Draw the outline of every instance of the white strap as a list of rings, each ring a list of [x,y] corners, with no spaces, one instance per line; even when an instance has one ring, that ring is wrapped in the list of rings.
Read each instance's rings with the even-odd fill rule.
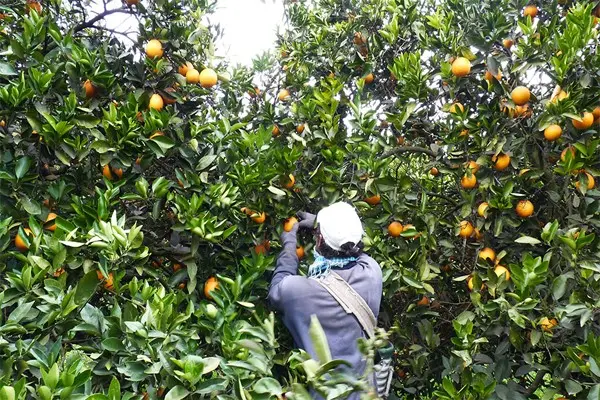
[[[363,329],[369,338],[373,337],[377,321],[371,309],[362,297],[338,274],[331,270],[325,278],[315,280],[321,284],[343,308],[349,314],[354,314]]]

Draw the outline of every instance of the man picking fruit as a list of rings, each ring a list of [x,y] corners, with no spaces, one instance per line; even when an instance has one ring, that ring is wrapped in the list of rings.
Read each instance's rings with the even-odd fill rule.
[[[351,371],[355,376],[362,375],[367,364],[357,346],[357,340],[367,336],[355,315],[347,312],[326,288],[317,281],[328,276],[332,271],[336,273],[354,289],[367,304],[373,314],[377,319],[382,293],[382,273],[378,263],[362,251],[363,226],[353,206],[343,202],[338,202],[321,210],[317,215],[302,212],[298,214],[300,222],[294,225],[289,232],[284,232],[281,237],[283,248],[278,257],[269,292],[269,301],[274,308],[282,313],[283,321],[291,333],[297,346],[308,352],[312,357],[316,358],[309,332],[309,327],[312,315],[316,315],[326,335],[333,359],[346,359],[351,365]],[[298,275],[297,234],[299,229],[315,229],[315,260],[309,267],[307,277]],[[350,400],[359,399],[361,394],[356,393],[349,396]]]

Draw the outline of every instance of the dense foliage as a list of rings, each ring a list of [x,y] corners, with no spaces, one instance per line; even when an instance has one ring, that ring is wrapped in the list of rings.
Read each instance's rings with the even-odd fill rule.
[[[339,362],[330,360],[323,342],[318,361],[295,349],[285,329],[264,301],[284,219],[300,210],[313,211],[338,199],[353,202],[364,220],[366,251],[381,263],[385,281],[380,326],[387,328],[396,350],[396,398],[451,399],[600,398],[600,342],[598,325],[600,196],[594,181],[600,172],[600,77],[597,20],[600,10],[595,3],[499,1],[328,0],[287,2],[287,28],[273,52],[256,60],[252,68],[229,66],[214,56],[213,43],[221,28],[205,24],[215,5],[207,0],[128,0],[122,5],[111,2],[97,15],[84,0],[8,1],[0,10],[0,399],[209,398],[240,399],[308,398],[306,386],[339,398],[364,386],[364,380],[327,375]],[[129,36],[106,29],[102,22],[114,14],[127,14],[139,24],[137,35]],[[311,238],[303,237],[299,253],[310,263]],[[311,327],[316,342],[324,340],[316,324]],[[363,346],[371,356],[376,342]]]

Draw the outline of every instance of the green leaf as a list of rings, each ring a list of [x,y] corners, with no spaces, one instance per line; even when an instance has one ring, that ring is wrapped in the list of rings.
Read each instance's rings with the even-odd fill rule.
[[[17,179],[20,179],[25,176],[29,169],[32,163],[32,159],[29,157],[25,156],[25,157],[20,158],[17,162],[15,169],[15,175]]]
[[[276,379],[268,377],[264,377],[255,383],[253,388],[256,393],[263,394],[268,394],[272,396],[278,396],[282,394],[283,390],[280,383]]]
[[[19,323],[29,312],[32,308],[32,307],[34,303],[32,300],[32,302],[24,303],[20,305],[12,311],[7,320],[7,322],[12,323]]]
[[[516,243],[518,243],[536,245],[541,243],[541,241],[535,238],[528,236],[522,236],[515,240]]]
[[[552,286],[553,296],[555,300],[558,300],[562,298],[565,293],[566,289],[566,283],[569,278],[569,276],[565,275],[560,275],[554,279]]]
[[[327,340],[327,338],[320,324],[316,315],[312,315],[309,329],[309,333],[313,346],[315,353],[322,365],[330,361],[331,361],[331,354]]]
[[[0,62],[0,75],[6,76],[17,75],[18,75],[16,71],[12,65],[4,62]]]
[[[178,385],[174,387],[165,395],[165,400],[179,400],[183,399],[188,396],[189,392],[189,391],[182,386]]]
[[[200,159],[196,168],[197,171],[201,171],[208,167],[211,163],[212,164],[217,157],[217,155],[206,155]]]
[[[111,400],[120,400],[120,384],[117,378],[113,377],[110,384],[108,391],[108,399]]]
[[[81,305],[85,304],[92,295],[94,294],[99,283],[97,272],[93,270],[84,275],[77,285],[74,300],[76,304]]]
[[[119,338],[107,338],[102,341],[102,348],[111,352],[114,352],[121,351],[125,350],[125,347],[123,343],[123,340]]]

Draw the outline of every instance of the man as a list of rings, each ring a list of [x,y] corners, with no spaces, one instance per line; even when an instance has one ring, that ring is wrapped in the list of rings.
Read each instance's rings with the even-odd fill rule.
[[[269,292],[269,301],[274,308],[282,313],[284,323],[291,333],[297,346],[316,358],[309,334],[311,315],[316,315],[327,337],[333,359],[344,359],[352,365],[352,373],[357,376],[364,372],[366,363],[357,346],[357,339],[367,336],[355,316],[347,313],[328,291],[315,280],[326,275],[333,269],[366,301],[375,316],[378,316],[382,291],[382,273],[378,263],[362,251],[363,226],[353,206],[343,202],[339,202],[321,210],[317,216],[307,213],[299,213],[300,221],[291,231],[282,233],[283,249],[278,257]],[[309,268],[308,277],[298,275],[298,258],[296,254],[297,241],[296,237],[298,229],[306,228],[314,229],[316,220],[316,232],[315,261]],[[359,399],[360,395],[356,393],[347,398],[352,400]]]

